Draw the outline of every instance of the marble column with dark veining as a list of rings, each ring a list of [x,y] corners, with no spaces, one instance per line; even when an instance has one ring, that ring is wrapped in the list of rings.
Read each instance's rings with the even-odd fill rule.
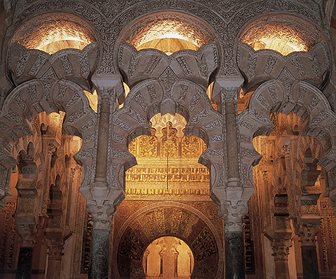
[[[108,264],[109,258],[109,236],[110,230],[104,229],[94,229],[92,236],[92,259],[90,277],[92,279],[107,279],[109,272],[109,262]]]
[[[31,247],[21,247],[20,250],[17,269],[16,275],[16,279],[29,279],[31,278],[32,270],[32,262],[33,248]]]
[[[244,247],[243,232],[238,231],[236,232],[226,232],[225,236],[225,240],[226,266],[225,265],[226,271],[226,279],[245,279],[245,272],[244,251]]]
[[[315,246],[303,246],[301,247],[301,251],[303,266],[303,278],[306,279],[320,279],[318,267],[318,262],[316,248]]]

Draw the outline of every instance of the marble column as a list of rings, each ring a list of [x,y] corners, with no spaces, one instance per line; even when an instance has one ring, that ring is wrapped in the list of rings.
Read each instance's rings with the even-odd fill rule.
[[[31,278],[32,270],[32,264],[33,248],[31,247],[21,247],[20,249],[18,262],[16,275],[16,279],[29,279]]]
[[[225,247],[226,267],[225,265],[226,271],[226,279],[238,279],[245,278],[245,272],[244,249],[244,245],[243,232],[238,231],[234,232],[225,232]]]
[[[306,223],[301,224],[299,230],[300,239],[301,245],[301,251],[303,270],[303,277],[306,279],[318,279],[320,278],[319,274],[318,261],[316,247],[315,242],[316,244],[316,236],[319,231],[320,219],[318,216],[315,220],[311,220]]]
[[[92,238],[92,261],[91,270],[90,274],[92,279],[107,279],[109,270],[108,268],[109,264],[109,242],[110,230],[106,229],[93,229]]]
[[[246,202],[240,201],[232,205],[232,202],[227,203],[226,206],[222,206],[221,210],[224,216],[225,236],[225,279],[245,279],[245,267],[244,246],[243,223],[243,218],[247,211],[247,206]]]
[[[113,112],[117,109],[117,97],[123,93],[122,80],[120,75],[104,74],[96,74],[91,78],[98,92],[99,98],[99,113],[98,136],[96,165],[94,181],[90,187],[81,190],[87,200],[88,211],[92,214],[93,222],[92,244],[91,251],[92,258],[91,263],[90,278],[95,279],[107,279],[109,274],[109,242],[111,227],[111,222],[115,207],[123,198],[123,191],[113,185],[108,185],[108,153],[109,139],[111,135],[110,126]]]
[[[90,279],[107,279],[109,274],[109,257],[110,241],[110,237],[112,218],[115,209],[113,204],[109,204],[105,201],[102,205],[99,201],[88,201],[88,210],[91,212],[93,221],[92,243],[91,250],[91,256],[92,254],[91,262]],[[101,192],[102,196],[108,197],[108,193],[104,193],[102,187]]]

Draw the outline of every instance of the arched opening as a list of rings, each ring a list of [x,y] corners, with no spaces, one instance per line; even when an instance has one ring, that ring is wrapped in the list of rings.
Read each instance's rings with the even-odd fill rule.
[[[215,40],[214,39],[213,32],[205,23],[198,19],[189,15],[178,12],[159,12],[140,18],[130,24],[132,26],[125,29],[133,31],[122,37],[122,41],[125,41],[134,46],[137,50],[148,49],[157,49],[169,55],[177,51],[184,50],[198,50],[201,46]]]
[[[194,257],[192,251],[188,245],[182,240],[176,237],[170,236],[165,236],[159,238],[155,240],[147,247],[143,257],[143,266],[146,277],[146,279],[172,278],[189,279],[193,271],[194,265]]]
[[[245,28],[240,37],[242,42],[251,46],[255,50],[270,49],[278,52],[285,56],[293,52],[307,52],[317,43],[321,41],[320,32],[311,24],[298,18],[289,15],[275,16],[267,16],[256,20]],[[308,24],[309,28],[306,28]]]
[[[32,19],[25,23],[16,32],[11,41],[13,43],[18,43],[29,49],[37,49],[52,54],[60,50],[69,48],[82,49],[86,46],[95,41],[92,30],[85,21],[75,16],[64,13],[59,13],[55,14],[45,14]]]

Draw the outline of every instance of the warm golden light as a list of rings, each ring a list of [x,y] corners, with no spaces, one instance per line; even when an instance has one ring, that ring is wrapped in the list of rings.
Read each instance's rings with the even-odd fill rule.
[[[194,136],[185,136],[184,130],[186,125],[186,120],[179,114],[172,115],[168,114],[162,115],[158,114],[151,118],[151,136],[140,136],[133,140],[129,145],[129,151],[137,158],[137,165],[126,171],[126,198],[149,198],[169,196],[170,197],[190,196],[199,197],[202,199],[209,199],[210,182],[209,171],[206,167],[197,162],[202,153],[206,150],[206,146],[202,139]]]
[[[32,49],[37,49],[52,54],[60,50],[70,48],[79,49],[81,50],[95,40],[88,29],[84,27],[86,24],[79,19],[70,17],[64,14],[58,14],[56,15],[47,15],[41,16],[27,23],[15,33],[12,42],[17,42],[27,48]]]
[[[131,41],[131,42],[137,50],[140,50],[150,48],[159,50],[164,52],[169,55],[177,51],[187,49],[191,50],[195,50],[199,49],[202,45],[206,43],[204,36],[197,30],[189,24],[180,20],[174,19],[165,19],[150,23],[146,26],[140,31],[136,35]]]
[[[98,96],[96,90],[93,91],[93,93],[91,93],[87,91],[84,90],[84,94],[85,94],[88,100],[89,104],[89,105],[93,111],[95,111],[97,114],[98,106]]]
[[[303,36],[296,30],[289,26],[277,24],[267,24],[263,26],[256,26],[249,29],[242,37],[242,42],[246,43],[256,50],[264,49],[268,49],[276,51],[280,53],[285,56],[293,52],[304,51],[308,51],[309,47],[308,43],[304,40]]]
[[[97,113],[98,109],[98,95],[95,89],[92,93],[88,91],[84,90],[84,93],[88,100],[89,104],[89,105],[93,111]],[[123,83],[124,90],[125,94],[125,98],[127,96],[130,90],[127,84],[125,83]],[[122,108],[124,104],[122,104],[118,107],[121,108]]]
[[[143,259],[143,267],[146,275],[146,279],[153,278],[180,278],[186,279],[190,278],[193,271],[194,265],[194,257],[192,252],[189,246],[182,240],[178,238],[169,236],[165,236],[155,240],[148,246],[144,254]]]

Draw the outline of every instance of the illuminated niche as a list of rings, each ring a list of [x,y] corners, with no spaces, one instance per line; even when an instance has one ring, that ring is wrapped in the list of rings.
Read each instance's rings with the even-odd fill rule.
[[[176,13],[162,13],[158,16],[153,15],[140,20],[140,23],[135,24],[132,28],[134,31],[129,38],[125,39],[138,50],[147,49],[157,49],[169,55],[177,51],[184,50],[198,50],[203,45],[214,39],[210,36],[211,32],[202,22],[189,16]]]
[[[137,158],[137,165],[126,171],[126,198],[143,198],[148,199],[169,196],[172,198],[182,196],[197,196],[201,198],[209,198],[210,183],[209,172],[206,167],[198,163],[198,159],[207,148],[202,139],[194,136],[187,136],[183,133],[187,122],[181,115],[177,114],[173,115],[169,114],[162,115],[158,114],[150,119],[151,127],[151,134],[140,136],[133,140],[129,145],[129,151]]]
[[[15,34],[11,42],[16,42],[29,49],[37,49],[52,54],[63,49],[73,48],[82,50],[86,46],[93,42],[94,40],[93,34],[83,21],[76,17],[60,13],[56,15],[50,14],[43,15],[33,19],[24,24]]]
[[[165,236],[155,240],[148,246],[144,254],[143,259],[143,268],[147,279],[152,278],[156,278],[160,277],[165,278],[181,278],[186,279],[190,278],[193,271],[194,265],[194,257],[192,252],[189,246],[182,240],[178,238],[169,236]]]
[[[313,25],[299,18],[292,16],[286,15],[272,16],[274,15],[260,18],[247,26],[244,30],[240,37],[241,42],[250,45],[255,50],[270,49],[278,52],[285,56],[294,52],[304,52],[308,51],[317,43],[323,41],[320,31]]]

